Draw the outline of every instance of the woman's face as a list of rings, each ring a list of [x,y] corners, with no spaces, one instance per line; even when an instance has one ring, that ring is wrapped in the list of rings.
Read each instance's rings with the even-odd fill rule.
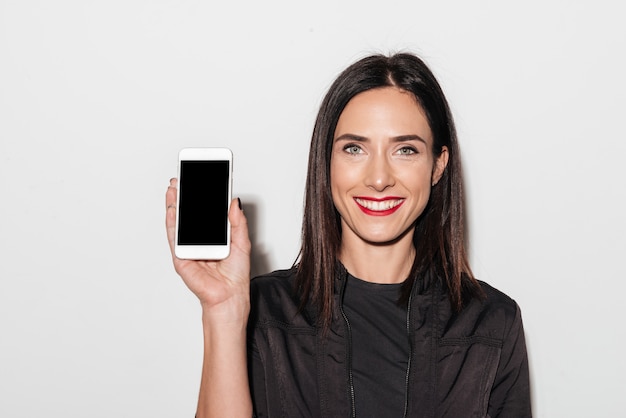
[[[335,132],[330,165],[331,188],[334,204],[341,217],[343,243],[356,239],[373,244],[385,244],[395,242],[404,237],[411,240],[416,219],[423,211],[428,201],[431,188],[440,178],[446,166],[448,155],[445,146],[439,158],[435,161],[432,150],[433,136],[424,112],[411,93],[392,87],[385,87],[360,93],[350,100],[340,116]]]

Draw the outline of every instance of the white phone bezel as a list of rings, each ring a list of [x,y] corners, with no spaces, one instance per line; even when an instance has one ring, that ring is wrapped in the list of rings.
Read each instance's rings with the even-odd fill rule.
[[[227,204],[229,210],[232,197],[232,165],[233,158],[232,151],[227,148],[185,148],[180,150],[178,157],[178,172],[177,177],[179,180],[178,187],[176,211],[175,252],[176,257],[182,259],[205,260],[220,260],[226,258],[230,253],[231,226],[227,217],[227,234],[226,245],[179,245],[178,239],[179,221],[179,211],[181,191],[185,186],[180,180],[181,161],[229,161],[228,188]]]

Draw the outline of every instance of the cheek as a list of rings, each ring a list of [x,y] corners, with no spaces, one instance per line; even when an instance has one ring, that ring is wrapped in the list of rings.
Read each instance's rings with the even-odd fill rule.
[[[355,186],[358,176],[353,169],[341,164],[332,164],[331,161],[330,178],[331,195],[335,208],[343,218],[345,215],[349,205],[349,193]]]
[[[359,177],[357,170],[353,167],[350,167],[340,163],[331,161],[330,172],[330,179],[331,189],[333,196],[336,194],[340,194],[353,186]]]
[[[337,169],[331,161],[330,176],[330,183],[331,195],[333,202],[336,208],[338,205],[338,199],[339,193],[342,187],[338,177],[336,173],[337,173]]]
[[[414,196],[419,197],[420,200],[425,199],[427,200],[430,194],[431,189],[432,176],[430,170],[419,170],[418,173],[413,172],[412,175],[408,175],[403,177],[403,183],[405,186]]]

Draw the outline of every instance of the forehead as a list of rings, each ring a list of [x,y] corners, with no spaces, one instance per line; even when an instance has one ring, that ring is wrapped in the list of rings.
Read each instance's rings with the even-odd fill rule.
[[[385,137],[393,137],[405,135],[417,135],[424,139],[432,141],[432,135],[429,124],[424,111],[412,93],[393,87],[385,87],[370,90],[360,93],[350,100],[340,115],[335,131],[335,138],[348,133],[370,138]]]

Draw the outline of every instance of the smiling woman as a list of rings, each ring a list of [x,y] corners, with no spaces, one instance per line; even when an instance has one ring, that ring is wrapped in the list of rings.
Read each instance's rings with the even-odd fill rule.
[[[205,349],[197,417],[282,417],[462,417],[530,416],[529,376],[521,315],[517,304],[504,294],[473,277],[465,252],[463,193],[459,149],[451,113],[439,84],[423,61],[410,53],[390,56],[375,55],[358,61],[339,75],[321,105],[311,141],[300,256],[293,268],[250,279],[250,246],[246,220],[240,205],[231,204],[232,248],[229,258],[213,262],[173,259],[176,270],[202,303]],[[167,211],[168,238],[173,246],[174,224],[173,211]],[[167,191],[167,207],[176,200],[176,179]]]

